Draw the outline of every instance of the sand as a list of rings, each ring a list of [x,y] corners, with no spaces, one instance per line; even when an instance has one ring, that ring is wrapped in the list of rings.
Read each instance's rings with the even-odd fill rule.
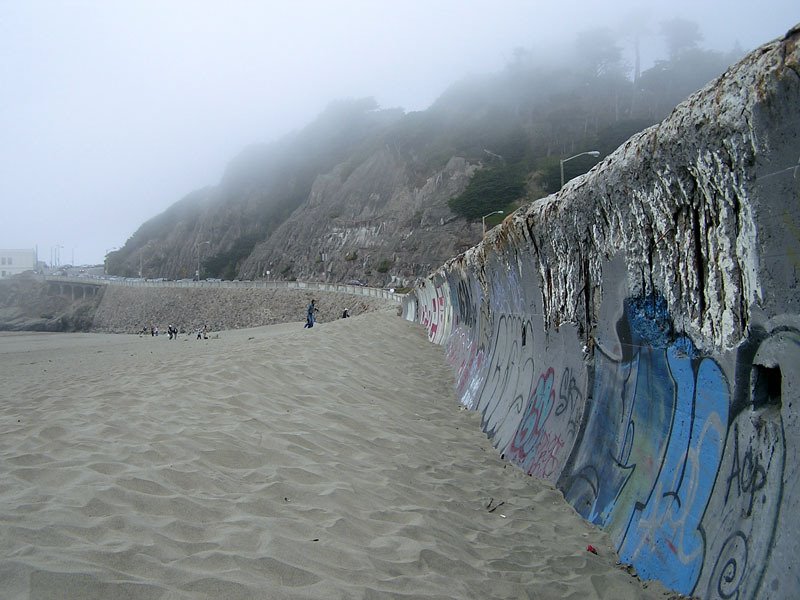
[[[458,407],[441,348],[427,342],[423,329],[386,310],[303,329],[302,322],[221,332],[206,340],[139,337],[135,335],[22,333],[0,335],[0,597],[28,599],[473,598],[664,598],[663,587],[643,584],[618,566],[606,535],[580,519],[555,490],[502,461],[480,430],[478,416]]]

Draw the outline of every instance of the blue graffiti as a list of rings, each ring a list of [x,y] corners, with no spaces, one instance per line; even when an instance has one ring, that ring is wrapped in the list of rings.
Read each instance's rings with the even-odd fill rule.
[[[566,488],[566,497],[585,518],[607,529],[617,544],[621,559],[635,564],[644,577],[657,577],[679,592],[690,593],[696,584],[704,557],[703,539],[699,528],[723,453],[730,394],[728,384],[719,366],[711,359],[702,359],[688,336],[675,336],[664,299],[659,296],[628,300],[618,330],[623,359],[615,360],[598,348],[591,410],[583,438],[595,440],[594,446],[579,450],[575,468]]]
[[[668,435],[668,443],[657,478],[645,503],[637,504],[619,550],[622,560],[634,563],[645,578],[659,578],[671,588],[688,593],[694,588],[704,560],[704,542],[699,526],[711,493],[722,454],[727,426],[728,385],[720,369],[712,360],[704,359],[697,365],[675,344],[667,348],[666,352],[670,373],[675,383],[675,405]],[[687,338],[680,338],[680,342],[692,344]]]

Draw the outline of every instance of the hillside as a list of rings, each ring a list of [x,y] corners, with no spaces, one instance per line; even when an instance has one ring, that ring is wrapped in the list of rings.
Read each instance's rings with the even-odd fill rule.
[[[305,128],[272,143],[250,146],[231,162],[220,184],[193,192],[141,226],[121,249],[107,255],[107,271],[115,275],[175,278],[206,277],[253,279],[312,280],[338,282],[357,280],[376,286],[405,286],[481,240],[483,215],[500,210],[507,214],[523,204],[559,189],[559,159],[594,148],[604,157],[633,134],[658,121],[689,94],[723,71],[734,57],[700,49],[695,37],[672,49],[669,57],[643,73],[631,73],[622,58],[619,41],[605,30],[581,33],[569,46],[545,58],[533,51],[519,50],[503,71],[454,83],[428,110],[408,113],[399,108],[381,109],[371,98],[336,101]],[[585,156],[565,164],[566,180],[588,170],[600,159]],[[495,215],[487,223],[494,225],[503,217]]]

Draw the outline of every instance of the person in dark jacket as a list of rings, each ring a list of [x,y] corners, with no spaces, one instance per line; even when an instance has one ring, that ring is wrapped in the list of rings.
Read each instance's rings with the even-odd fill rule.
[[[307,321],[303,328],[310,328],[314,326],[315,320],[315,312],[319,311],[316,305],[316,300],[312,299],[312,300],[308,307],[307,312]]]

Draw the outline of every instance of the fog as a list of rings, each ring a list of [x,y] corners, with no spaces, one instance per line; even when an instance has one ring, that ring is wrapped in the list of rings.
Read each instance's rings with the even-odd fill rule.
[[[423,111],[451,84],[464,76],[500,70],[518,47],[556,48],[586,29],[607,26],[620,32],[620,45],[630,52],[630,37],[623,36],[625,24],[643,23],[648,33],[641,38],[643,68],[667,54],[657,34],[659,22],[678,16],[699,23],[705,48],[729,52],[737,42],[746,51],[782,35],[800,19],[797,0],[671,1],[659,7],[655,2],[567,0],[556,1],[510,0],[303,1],[291,2],[111,0],[77,2],[0,0],[0,198],[2,202],[0,248],[38,248],[39,259],[50,263],[56,247],[62,264],[100,264],[108,251],[121,246],[140,225],[195,189],[218,183],[227,163],[246,145],[271,141],[310,122],[332,99],[373,96],[381,106]]]

